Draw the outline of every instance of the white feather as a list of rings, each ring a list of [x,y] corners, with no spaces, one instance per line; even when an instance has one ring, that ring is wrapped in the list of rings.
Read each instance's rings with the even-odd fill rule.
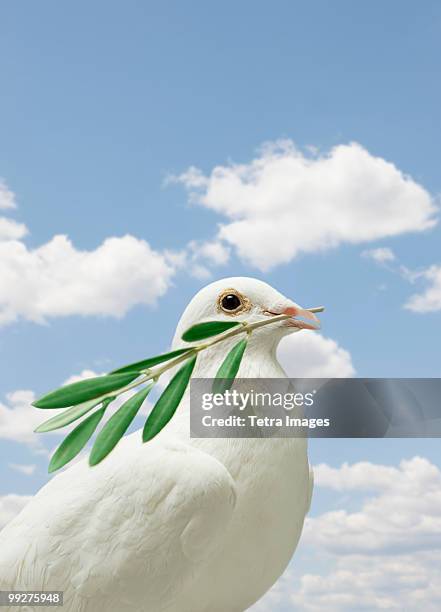
[[[307,459],[306,439],[190,439],[189,434],[189,398],[187,392],[172,421],[152,442],[142,445],[140,431],[126,437],[101,464],[91,469],[84,460],[54,477],[0,534],[0,590],[64,590],[65,611],[74,612],[242,612],[260,598],[280,576],[294,553],[310,503],[313,483]],[[253,308],[237,318],[252,321],[263,317],[262,310],[286,307],[293,304],[270,286],[254,279],[234,278],[215,282],[204,289],[189,304],[177,328],[174,346],[181,346],[180,335],[191,325],[202,320],[228,318],[216,310],[216,297],[224,288],[235,287],[250,299]],[[241,377],[281,378],[285,375],[275,358],[275,348],[287,329],[278,324],[263,328],[253,335],[239,371]],[[196,366],[194,376],[213,376],[227,348],[221,344],[205,352]]]

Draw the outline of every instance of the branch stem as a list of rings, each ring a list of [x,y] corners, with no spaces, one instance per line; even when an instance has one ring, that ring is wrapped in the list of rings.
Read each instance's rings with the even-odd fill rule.
[[[292,318],[291,315],[282,314],[272,316],[271,318],[251,323],[243,322],[239,325],[207,342],[189,348],[188,351],[169,361],[162,366],[155,369],[149,369],[142,371],[143,377],[136,379],[116,392],[112,391],[102,396],[102,400],[112,397],[116,397],[153,379],[156,381],[163,373],[172,368],[196,354],[210,347],[242,333],[250,334],[256,329],[284,320]],[[323,306],[305,309],[312,313],[317,313],[325,311]]]

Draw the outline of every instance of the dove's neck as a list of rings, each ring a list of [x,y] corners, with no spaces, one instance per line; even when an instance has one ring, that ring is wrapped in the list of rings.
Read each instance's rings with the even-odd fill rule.
[[[276,358],[276,350],[279,342],[279,338],[273,340],[266,338],[263,343],[261,338],[251,336],[249,340],[236,378],[284,378],[286,375]],[[193,374],[193,378],[214,378],[220,366],[228,353],[233,347],[243,337],[242,335],[224,341],[204,350],[199,354]],[[173,348],[181,348],[187,345],[180,340],[173,343]]]
[[[298,458],[306,459],[306,440],[301,438],[288,438],[284,439],[260,438],[253,439],[243,438],[191,438],[190,433],[190,390],[188,389],[172,420],[164,431],[189,443],[212,455],[222,462],[233,475],[240,472],[242,463],[247,463],[251,465],[253,461],[263,469],[267,463],[285,465],[292,469],[292,458],[300,465]],[[261,341],[257,338],[251,338],[245,352],[236,378],[259,379],[287,379],[286,374],[276,359],[276,352],[278,341],[271,343]],[[199,354],[192,378],[214,378],[221,364],[228,352],[239,339],[235,337],[203,351]],[[177,342],[173,348],[181,347],[183,343]]]
[[[235,379],[258,379],[262,381],[266,379],[287,379],[286,374],[278,362],[276,356],[277,341],[272,344],[257,342],[251,337],[243,357]],[[192,375],[192,379],[214,379],[225,357],[239,339],[235,337],[206,349],[199,354]],[[181,433],[187,438],[189,433],[190,409],[190,388],[188,388],[179,407],[167,428],[170,432]],[[173,348],[181,347],[182,343],[176,343]]]

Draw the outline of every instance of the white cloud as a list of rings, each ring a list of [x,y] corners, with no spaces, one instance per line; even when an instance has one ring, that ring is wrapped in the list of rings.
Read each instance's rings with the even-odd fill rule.
[[[192,200],[223,215],[228,221],[220,227],[217,240],[223,240],[235,247],[240,257],[263,271],[279,264],[289,262],[301,252],[316,252],[346,243],[361,243],[413,231],[422,231],[435,226],[436,208],[428,192],[421,186],[390,163],[379,157],[375,157],[356,143],[337,146],[324,156],[306,155],[297,149],[292,141],[279,141],[266,146],[257,157],[246,164],[233,164],[215,167],[207,177],[198,168],[193,168],[173,179],[188,188]]]
[[[382,247],[378,248],[369,250],[365,250],[361,253],[362,257],[373,260],[377,263],[381,264],[386,263],[390,263],[396,260],[396,257],[394,253],[391,248],[387,247]]]
[[[17,222],[13,220],[8,219],[4,217],[0,217],[0,241],[9,240],[16,240],[20,239],[26,235],[28,231],[25,225]]]
[[[25,475],[30,476],[35,472],[37,466],[34,464],[21,464],[9,463],[8,466],[12,469]]]
[[[213,241],[190,241],[187,246],[185,252],[185,262],[191,275],[201,280],[209,280],[212,276],[211,266],[222,266],[228,263],[230,255],[230,249],[217,239]]]
[[[298,332],[284,338],[280,344],[278,351],[278,357],[288,376],[295,378],[315,378],[352,377],[355,373],[350,353],[338,345],[333,339],[327,338],[317,333]]]
[[[29,232],[25,225],[0,216],[0,326],[22,319],[42,323],[51,317],[75,315],[98,315],[122,317],[134,306],[140,304],[151,305],[166,292],[177,269],[182,266],[185,255],[169,251],[157,252],[147,242],[129,235],[108,238],[93,250],[78,250],[66,235],[56,235],[46,243],[30,250],[21,239]],[[16,209],[15,195],[0,181],[0,209]]]
[[[0,209],[15,209],[16,207],[15,195],[7,186],[4,180],[0,179]]]
[[[189,271],[191,275],[199,280],[204,281],[209,281],[212,277],[212,273],[210,269],[203,265],[195,263],[190,266]]]
[[[303,557],[317,570],[299,575],[300,566],[295,558],[283,577],[253,610],[262,611],[273,609],[269,604],[275,600],[282,611],[293,609],[308,612],[320,612],[324,609],[334,612],[353,612],[360,610],[392,610],[412,612],[439,610],[441,594],[441,475],[440,469],[425,458],[415,457],[396,466],[378,465],[367,461],[335,468],[322,463],[314,468],[315,486],[345,493],[339,504],[348,504],[347,493],[352,494],[351,506],[360,505],[359,509],[349,511],[341,509],[306,519],[302,542]]]
[[[5,240],[12,240],[19,239],[26,235],[28,231],[25,225],[4,217],[0,217],[0,241]],[[4,181],[0,178],[0,210],[5,209],[15,209],[16,205],[15,194],[9,189]]]
[[[79,421],[75,421],[71,424],[61,429],[39,434],[34,432],[35,428],[45,421],[61,413],[63,409],[58,410],[54,409],[47,410],[34,408],[32,404],[36,399],[36,394],[30,390],[17,390],[6,395],[6,403],[0,402],[0,438],[24,444],[30,447],[33,452],[51,456],[59,443],[58,439],[50,452],[42,442],[47,442],[44,436],[63,437],[78,425]],[[135,389],[120,395],[110,404],[106,412],[106,420],[137,390]],[[103,374],[86,369],[77,375],[72,375],[59,386],[62,386],[90,378]],[[137,417],[141,419],[152,410],[152,403],[146,399]],[[11,468],[27,474],[33,466],[9,464]],[[165,383],[162,378],[167,378],[163,375],[157,385],[157,389],[162,389]]]
[[[103,375],[105,373],[98,373],[90,369],[85,369],[80,372],[80,374],[76,374],[69,377],[62,384],[63,386],[84,380]]]
[[[308,574],[302,576],[299,587],[289,598],[295,609],[307,612],[321,612],[325,609],[330,612],[355,612],[361,610],[368,612],[375,610],[387,610],[413,612],[438,612],[441,595],[441,586],[439,569],[441,558],[440,552],[427,552],[414,555],[402,555],[395,557],[374,556],[368,557],[354,555],[333,559],[334,569],[328,575]]]
[[[198,258],[202,258],[215,265],[224,265],[228,262],[230,254],[229,250],[225,245],[218,241],[208,241],[200,243],[193,241],[189,245],[193,252]]]
[[[291,597],[293,590],[295,578],[293,571],[288,568],[271,589],[261,599],[248,609],[248,612],[292,612],[292,608]]]
[[[31,405],[37,399],[33,390],[17,390],[6,394],[6,403],[0,402],[0,439],[5,439],[29,445],[34,451],[43,450],[41,434],[35,434],[34,429],[44,421],[60,413],[60,410],[49,410],[37,409]],[[64,385],[100,375],[90,370],[84,370],[78,375],[73,375],[61,384]],[[47,432],[45,435],[60,435],[60,431]],[[68,427],[62,431],[69,431]],[[70,428],[75,427],[74,423]]]
[[[19,495],[15,494],[7,494],[9,495],[0,496],[0,529],[3,527],[19,513],[26,504],[32,497],[32,496]]]
[[[42,447],[38,435],[32,431],[44,420],[44,412],[35,408],[31,405],[36,398],[34,392],[27,390],[17,390],[6,395],[6,404],[0,402],[0,439],[10,440],[28,444],[34,447]],[[51,417],[53,415],[51,410]]]
[[[338,469],[325,464],[320,464],[314,467],[315,481],[316,486],[332,489],[336,491],[363,490],[367,489],[380,491],[388,488],[392,482],[402,475],[398,468],[391,466],[387,466],[374,464],[368,461],[353,464],[343,463]]]
[[[56,235],[46,243],[34,249],[29,249],[21,239],[29,232],[25,225],[4,217],[0,217],[0,326],[12,323],[21,319],[42,323],[51,317],[82,315],[123,317],[135,304],[153,305],[167,291],[175,274],[185,267],[190,274],[202,280],[209,279],[212,275],[210,267],[224,265],[228,262],[230,252],[228,247],[218,240],[206,241],[190,241],[186,247],[179,252],[170,250],[156,251],[145,241],[129,235],[108,238],[95,249],[87,251],[77,249],[66,235]],[[0,181],[0,209],[16,209],[15,195]]]
[[[345,464],[339,469],[330,468],[323,464],[315,469],[316,485],[347,491],[354,490],[374,491],[375,495],[366,502],[359,512],[348,512],[344,510],[331,511],[313,519],[308,519],[305,528],[305,539],[334,554],[347,554],[385,552],[391,553],[400,551],[409,553],[418,550],[441,549],[441,471],[426,459],[417,456],[409,460],[402,460],[398,467],[391,467],[364,462],[349,466]]]
[[[103,315],[121,317],[132,307],[138,304],[151,305],[167,291],[175,270],[164,255],[152,249],[147,242],[128,235],[120,238],[107,238],[96,250],[84,251],[77,250],[67,237],[59,235],[53,238],[47,243],[34,250],[28,249],[23,242],[15,241],[0,242],[0,325],[10,323],[20,318],[43,323],[47,318],[74,315]]]
[[[428,286],[422,293],[417,293],[413,295],[405,302],[404,307],[409,310],[420,313],[436,312],[441,310],[441,265],[434,265],[422,270],[413,270],[408,268],[404,265],[399,265],[395,269],[389,268],[392,271],[399,273],[403,279],[413,284],[422,279],[425,280]],[[395,254],[388,246],[374,249],[362,251],[361,256],[372,260],[381,265],[385,265],[397,261]]]
[[[429,284],[426,290],[422,293],[412,295],[405,304],[405,308],[414,312],[423,313],[433,312],[441,310],[441,265],[433,265],[422,272],[413,275],[409,280],[413,281],[417,278],[424,278]]]

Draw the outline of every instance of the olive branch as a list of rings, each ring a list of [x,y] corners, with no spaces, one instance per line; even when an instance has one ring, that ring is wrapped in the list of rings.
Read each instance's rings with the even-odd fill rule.
[[[109,406],[118,396],[142,385],[140,389],[120,406],[108,420],[97,435],[89,456],[89,464],[93,466],[101,462],[114,448],[128,429],[154,385],[164,372],[183,363],[157,400],[146,420],[142,434],[143,443],[151,440],[163,429],[173,416],[187,388],[199,354],[211,346],[241,334],[246,334],[228,353],[217,371],[213,385],[213,393],[222,393],[231,387],[239,369],[250,336],[254,330],[293,317],[283,314],[253,323],[234,321],[209,321],[194,325],[184,332],[181,339],[190,343],[205,341],[198,344],[172,351],[124,366],[104,375],[80,381],[58,388],[33,402],[33,406],[40,409],[55,409],[66,408],[66,410],[38,426],[34,432],[43,433],[64,427],[96,409],[69,433],[52,456],[48,470],[51,474],[72,460],[85,446],[94,433]],[[306,309],[313,313],[322,312],[324,307]]]

